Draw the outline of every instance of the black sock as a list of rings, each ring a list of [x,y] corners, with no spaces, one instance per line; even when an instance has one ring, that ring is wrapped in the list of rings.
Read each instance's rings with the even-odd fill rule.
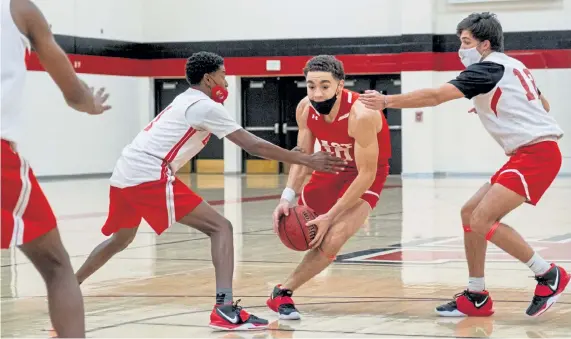
[[[230,288],[221,288],[216,290],[216,303],[217,305],[226,304],[232,303],[233,299],[232,293],[232,289]]]

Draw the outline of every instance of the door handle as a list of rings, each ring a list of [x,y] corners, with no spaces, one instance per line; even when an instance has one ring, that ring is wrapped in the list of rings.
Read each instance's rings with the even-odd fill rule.
[[[275,123],[274,126],[274,130],[275,134],[279,134],[279,123]]]
[[[287,123],[283,123],[282,126],[282,133],[285,134],[287,133],[287,127],[288,127]]]

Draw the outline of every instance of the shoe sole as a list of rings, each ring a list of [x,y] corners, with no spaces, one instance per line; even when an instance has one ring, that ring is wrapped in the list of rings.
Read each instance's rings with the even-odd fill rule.
[[[537,317],[541,315],[546,312],[549,308],[555,304],[561,295],[565,290],[567,286],[571,280],[571,274],[568,274],[568,278],[566,283],[565,285],[559,293],[549,298],[546,303],[544,308],[540,309],[539,311],[534,314],[527,314],[532,317]]]
[[[293,312],[289,314],[281,314],[277,311],[272,308],[271,305],[271,299],[266,300],[266,304],[273,312],[278,313],[278,318],[281,320],[300,320],[301,318],[299,312]]]
[[[487,314],[479,315],[467,315],[463,313],[458,310],[456,310],[452,312],[442,312],[435,309],[436,314],[442,317],[454,318],[471,317],[488,317],[493,315],[495,311],[492,310],[491,313]]]
[[[278,318],[281,320],[300,320],[301,318],[299,312],[292,312],[292,313],[285,315],[287,314],[279,314]]]
[[[209,324],[209,328],[210,327],[216,330],[223,331],[249,331],[264,330],[268,328],[268,325],[255,325],[251,323],[246,323],[239,326],[231,327],[229,327],[221,326],[213,324]]]

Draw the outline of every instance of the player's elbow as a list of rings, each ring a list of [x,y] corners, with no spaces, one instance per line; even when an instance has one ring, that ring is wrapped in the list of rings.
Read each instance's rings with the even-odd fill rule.
[[[440,105],[448,100],[445,94],[440,91],[436,89],[433,89],[430,98],[430,105],[431,107]]]

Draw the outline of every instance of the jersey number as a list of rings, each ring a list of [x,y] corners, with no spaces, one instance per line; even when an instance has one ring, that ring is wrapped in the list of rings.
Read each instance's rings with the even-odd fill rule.
[[[528,101],[531,101],[536,99],[535,94],[539,93],[538,92],[536,85],[531,73],[528,69],[523,69],[523,73],[524,72],[526,77],[530,80],[532,84],[534,89],[534,93],[532,92],[531,91],[528,83],[524,76],[519,70],[514,68],[513,71],[514,75],[519,79],[522,85],[526,92],[526,94]]]
[[[169,110],[172,106],[169,105],[154,118],[144,129],[144,131],[148,131],[152,128],[153,124],[159,120],[163,113],[164,113]]]
[[[526,98],[527,96],[528,101],[532,101],[536,99],[535,93],[539,98],[539,94],[537,89],[536,84],[531,73],[528,69],[523,69],[524,76],[519,70],[514,68],[513,71],[514,74],[519,80],[526,93]],[[491,103],[491,108],[495,115],[498,116],[497,107],[500,98],[502,94],[502,90],[498,87],[495,92],[492,98]],[[531,80],[535,94],[531,91],[527,79]]]

